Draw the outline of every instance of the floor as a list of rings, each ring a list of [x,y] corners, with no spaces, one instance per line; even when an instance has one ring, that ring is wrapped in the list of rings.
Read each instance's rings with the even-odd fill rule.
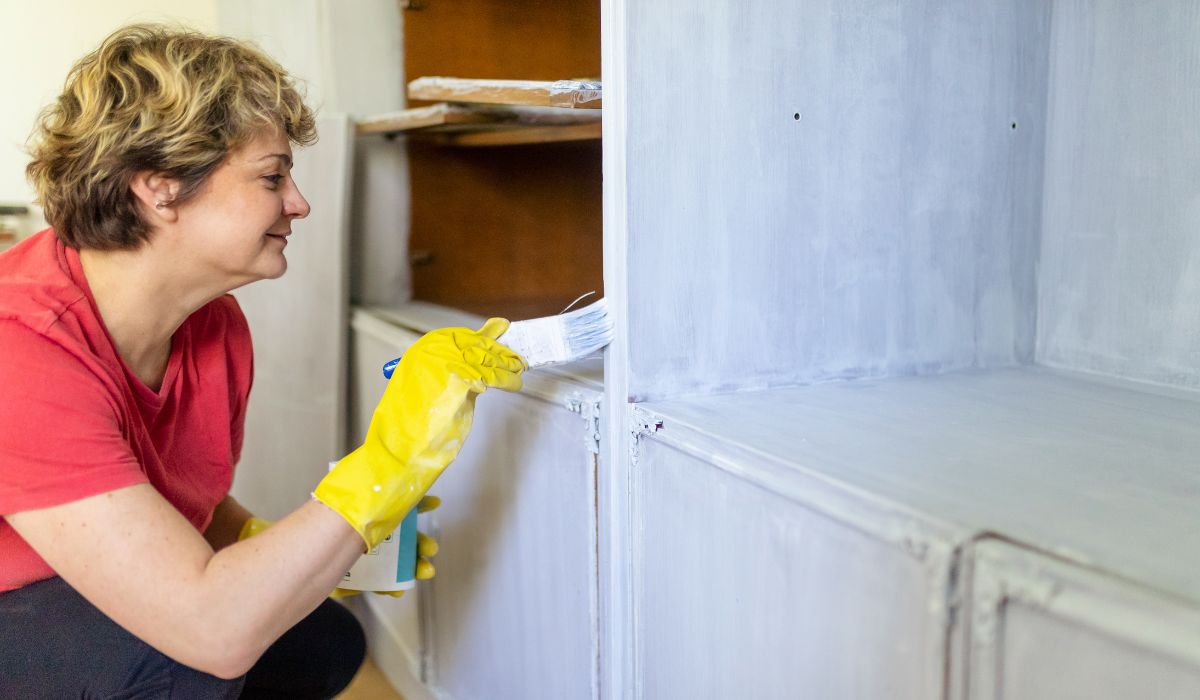
[[[344,692],[336,696],[336,700],[403,700],[402,696],[397,693],[389,684],[382,673],[369,657],[361,669]]]

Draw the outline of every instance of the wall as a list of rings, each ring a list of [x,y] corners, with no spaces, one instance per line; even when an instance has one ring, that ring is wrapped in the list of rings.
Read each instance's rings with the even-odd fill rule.
[[[144,0],[106,0],[102,2],[71,2],[67,0],[41,0],[37,2],[0,2],[0,27],[5,27],[4,38],[0,43],[0,64],[4,78],[4,108],[0,110],[0,202],[30,204],[34,195],[25,179],[24,168],[28,160],[23,149],[38,112],[56,97],[71,66],[118,26],[135,21],[177,21],[200,30],[214,30],[217,20],[217,0],[164,0],[150,4]],[[26,219],[24,233],[34,232],[45,225],[36,211]]]
[[[1162,0],[1150,3],[1133,0],[1059,0],[1054,7],[1038,338],[1039,363],[1200,389],[1200,325],[1195,304],[1200,295],[1200,94],[1200,6],[1190,0]]]
[[[896,3],[874,0],[753,3],[668,1],[628,4],[628,132],[629,188],[628,280],[631,397],[637,400],[851,377],[933,372],[973,366],[1000,366],[1033,360],[1036,258],[1040,217],[1049,5],[1036,0],[997,4],[950,0]]]
[[[397,2],[369,2],[339,3],[332,0],[219,0],[220,31],[255,41],[292,73],[306,82],[308,104],[320,113],[345,113],[357,118],[405,108],[406,104],[402,47],[403,17]],[[351,228],[350,293],[355,302],[382,304],[403,302],[411,297],[408,258],[409,199],[408,163],[402,146],[377,138],[357,140],[355,147]]]

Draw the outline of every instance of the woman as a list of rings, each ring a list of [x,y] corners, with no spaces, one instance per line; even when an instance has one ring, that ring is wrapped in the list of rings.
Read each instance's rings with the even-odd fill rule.
[[[315,141],[313,117],[280,65],[245,43],[143,24],[119,30],[72,69],[63,93],[38,121],[28,171],[51,226],[0,257],[0,592],[0,697],[328,697],[346,685],[363,658],[362,632],[346,611],[326,598],[356,558],[391,532],[455,456],[470,427],[474,398],[487,387],[518,390],[524,361],[495,341],[508,322],[493,318],[479,332],[448,328],[425,336],[408,351],[385,391],[363,445],[338,463],[316,487],[313,499],[257,536],[239,542],[251,515],[227,494],[240,449],[252,368],[249,330],[230,289],[284,274],[292,222],[310,211],[291,177],[291,146]]]

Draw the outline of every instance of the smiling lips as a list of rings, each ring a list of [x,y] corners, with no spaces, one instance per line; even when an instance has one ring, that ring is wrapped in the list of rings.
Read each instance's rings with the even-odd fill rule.
[[[280,240],[286,243],[287,236],[291,235],[290,230],[289,232],[279,233],[271,233],[265,234],[269,237],[275,238]]]

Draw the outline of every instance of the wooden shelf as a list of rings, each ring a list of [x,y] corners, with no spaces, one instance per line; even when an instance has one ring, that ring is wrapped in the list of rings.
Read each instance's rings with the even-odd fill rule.
[[[410,109],[363,119],[356,124],[356,133],[362,135],[371,134],[396,135],[402,133],[420,136],[441,144],[456,146],[486,146],[590,140],[601,139],[600,113],[593,111],[578,111],[547,107],[440,104]]]
[[[453,78],[448,77],[421,77],[410,82],[408,86],[408,99],[468,103],[479,103],[584,109],[600,109],[602,105],[602,94],[601,83],[573,80],[539,81]]]

